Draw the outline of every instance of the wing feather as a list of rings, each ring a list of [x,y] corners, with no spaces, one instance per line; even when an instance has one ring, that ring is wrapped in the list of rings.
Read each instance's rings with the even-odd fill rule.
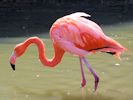
[[[68,15],[68,17],[90,17],[92,16],[88,14],[83,12],[78,12]]]

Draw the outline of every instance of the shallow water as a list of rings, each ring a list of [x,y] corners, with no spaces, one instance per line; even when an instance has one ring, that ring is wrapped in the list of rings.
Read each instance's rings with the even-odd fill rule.
[[[133,49],[133,22],[129,22],[125,23],[121,23],[113,25],[103,26],[102,27],[105,33],[106,34],[119,42],[123,45],[129,50],[121,55],[121,62],[112,56],[104,53],[98,53],[94,55],[87,57],[87,59],[91,65],[95,70],[99,76],[100,80],[99,87],[96,94],[93,93],[93,77],[85,66],[87,82],[87,86],[82,90],[80,85],[81,77],[79,63],[79,59],[70,55],[71,54],[65,54],[61,63],[54,69],[48,68],[42,65],[37,58],[37,50],[34,45],[30,46],[22,57],[17,60],[16,66],[16,70],[14,73],[11,68],[8,60],[11,53],[15,44],[20,43],[27,38],[0,38],[0,59],[1,57],[0,64],[1,69],[0,72],[0,100],[125,100],[125,99],[129,100],[133,100],[133,95],[132,97],[133,89],[133,66],[132,68],[133,62],[132,63],[133,55],[132,51]],[[52,50],[53,52],[52,46],[50,40],[45,38],[45,36],[39,36],[45,41],[47,49],[47,56],[52,57]]]

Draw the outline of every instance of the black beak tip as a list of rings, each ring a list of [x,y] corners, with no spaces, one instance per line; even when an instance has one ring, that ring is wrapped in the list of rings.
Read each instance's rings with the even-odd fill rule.
[[[15,65],[10,63],[11,66],[14,71],[15,71]]]

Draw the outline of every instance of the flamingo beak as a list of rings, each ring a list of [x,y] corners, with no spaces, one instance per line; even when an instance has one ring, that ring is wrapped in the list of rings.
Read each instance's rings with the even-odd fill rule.
[[[11,66],[14,71],[15,71],[15,65],[10,63]]]
[[[10,59],[10,64],[13,70],[15,71],[15,68],[16,56],[15,52],[13,52],[12,55],[11,54],[9,61]]]

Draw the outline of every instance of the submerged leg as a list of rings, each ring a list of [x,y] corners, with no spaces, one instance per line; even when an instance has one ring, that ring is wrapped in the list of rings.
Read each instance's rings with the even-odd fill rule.
[[[96,91],[98,86],[99,78],[98,76],[92,68],[84,57],[80,60],[83,60],[86,65],[90,71],[93,76],[94,76],[95,80],[94,91]]]
[[[82,79],[81,85],[83,88],[86,84],[86,81],[84,73],[84,71],[81,58],[79,56],[80,64],[81,71]]]

